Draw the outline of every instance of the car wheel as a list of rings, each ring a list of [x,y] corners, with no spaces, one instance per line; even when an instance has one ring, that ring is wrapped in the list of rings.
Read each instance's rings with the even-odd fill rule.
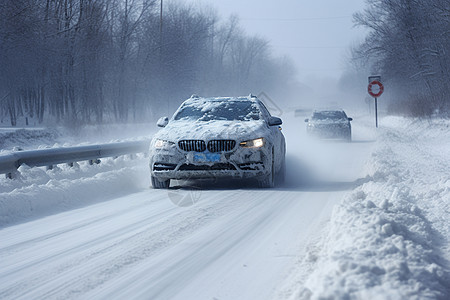
[[[349,131],[346,137],[346,141],[349,142],[353,141],[352,140],[352,138],[351,131]]]
[[[273,150],[272,152],[272,156],[270,170],[269,174],[266,175],[258,181],[259,187],[264,188],[270,188],[274,187],[275,174],[274,169],[274,159]]]
[[[170,179],[164,180],[159,180],[158,178],[151,176],[151,180],[153,188],[158,189],[168,189],[170,185]]]

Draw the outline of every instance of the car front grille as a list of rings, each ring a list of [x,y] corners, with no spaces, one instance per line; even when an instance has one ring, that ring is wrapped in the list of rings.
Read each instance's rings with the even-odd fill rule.
[[[206,145],[204,141],[202,140],[182,140],[178,142],[178,147],[184,151],[189,151],[202,152],[206,150]]]
[[[236,170],[236,169],[233,164],[227,163],[216,163],[218,164],[208,165],[200,165],[188,164],[184,164],[180,166],[179,171],[216,171],[227,170],[231,171],[232,170]]]
[[[233,150],[236,145],[236,140],[213,140],[209,141],[207,145],[206,145],[205,141],[201,140],[182,140],[178,142],[180,150],[187,151],[204,152],[207,148],[209,152],[225,152]]]
[[[155,162],[153,166],[153,171],[168,171],[175,170],[175,169],[177,165],[175,164],[171,164],[159,162]]]
[[[239,164],[238,166],[241,170],[250,171],[264,170],[265,168],[263,162],[251,162],[247,163]]]
[[[225,152],[230,151],[235,148],[236,142],[235,140],[213,140],[208,142],[207,149],[211,152]]]

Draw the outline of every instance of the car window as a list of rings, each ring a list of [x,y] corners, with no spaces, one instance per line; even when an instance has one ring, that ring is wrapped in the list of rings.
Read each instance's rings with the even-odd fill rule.
[[[184,104],[173,118],[176,120],[197,120],[201,121],[220,120],[225,120],[230,121],[234,120],[243,121],[259,120],[261,116],[261,112],[255,102],[247,101],[225,101],[221,102],[217,101],[197,101],[192,103]]]
[[[336,120],[347,119],[347,118],[346,114],[342,111],[321,111],[319,112],[314,112],[312,118],[312,119],[317,120],[328,120],[326,119],[332,120]]]
[[[262,114],[266,120],[269,120],[271,116],[270,112],[269,111],[266,107],[262,101],[258,101],[258,102],[260,106],[260,108],[262,112]]]

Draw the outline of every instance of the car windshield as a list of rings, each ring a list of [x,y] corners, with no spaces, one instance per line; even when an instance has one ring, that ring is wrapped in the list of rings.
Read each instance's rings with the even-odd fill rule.
[[[235,121],[233,120],[243,121],[260,120],[260,111],[256,103],[249,101],[200,101],[183,105],[174,117],[175,120],[192,120],[207,121],[216,120]]]
[[[333,120],[338,120],[347,119],[347,117],[343,111],[322,111],[318,112],[315,112],[312,117],[312,119],[317,120],[328,120],[326,119]]]

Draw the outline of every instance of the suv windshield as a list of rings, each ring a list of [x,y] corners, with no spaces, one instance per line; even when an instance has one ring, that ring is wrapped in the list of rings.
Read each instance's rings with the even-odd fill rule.
[[[248,101],[202,101],[198,102],[190,103],[183,105],[176,115],[174,117],[175,120],[197,120],[202,121],[219,120],[231,121],[235,120],[242,121],[260,120],[260,111],[256,103]]]
[[[322,111],[320,112],[316,112],[313,114],[312,119],[317,120],[324,120],[328,119],[335,120],[347,119],[347,117],[343,111]]]

